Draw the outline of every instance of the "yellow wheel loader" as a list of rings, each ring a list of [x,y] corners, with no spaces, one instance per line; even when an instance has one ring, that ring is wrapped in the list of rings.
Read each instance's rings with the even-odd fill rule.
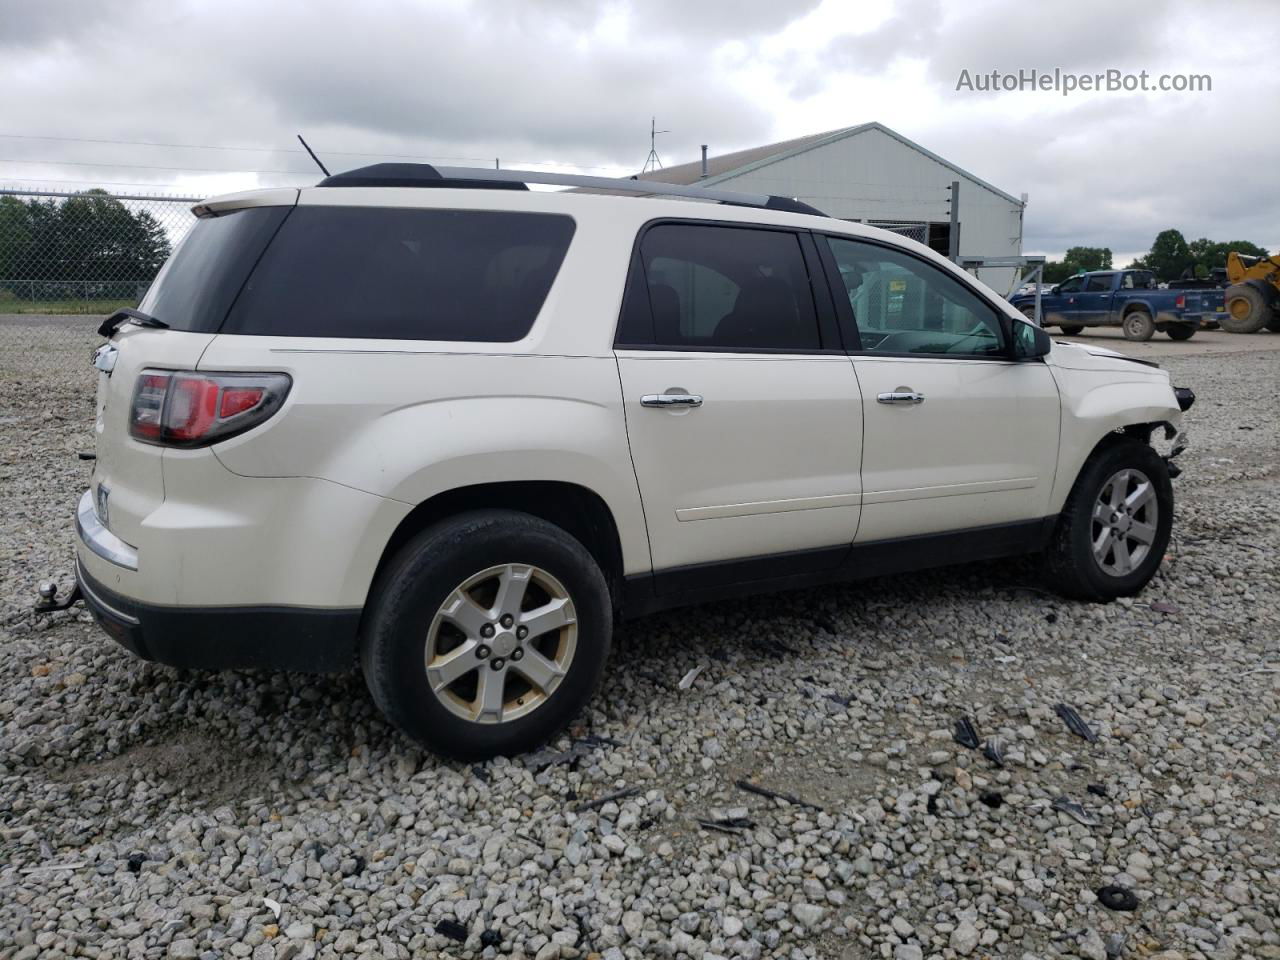
[[[1280,254],[1268,258],[1249,256],[1232,251],[1228,254],[1226,270],[1229,283],[1225,296],[1226,315],[1220,325],[1230,333],[1253,333],[1265,328],[1280,333]]]

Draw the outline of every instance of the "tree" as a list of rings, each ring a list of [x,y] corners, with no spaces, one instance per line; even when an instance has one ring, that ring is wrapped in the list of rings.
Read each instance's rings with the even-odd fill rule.
[[[1099,247],[1077,247],[1068,248],[1062,261],[1046,261],[1043,274],[1045,283],[1059,283],[1078,272],[1108,269],[1112,267],[1112,252],[1109,248]]]
[[[38,299],[134,299],[155,276],[170,253],[170,243],[160,223],[148,211],[135,211],[102,190],[89,190],[62,201],[32,199],[24,204],[11,197],[0,198],[0,285],[20,296]]]
[[[1171,228],[1160,232],[1156,237],[1148,254],[1144,257],[1134,261],[1130,268],[1151,270],[1159,280],[1169,281],[1181,278],[1187,270],[1194,268],[1195,260],[1189,245],[1180,231]]]
[[[1189,248],[1194,260],[1195,274],[1200,277],[1209,277],[1214,269],[1225,267],[1228,253],[1233,251],[1250,256],[1267,257],[1269,252],[1264,248],[1247,241],[1215,242],[1202,237],[1189,243]]]

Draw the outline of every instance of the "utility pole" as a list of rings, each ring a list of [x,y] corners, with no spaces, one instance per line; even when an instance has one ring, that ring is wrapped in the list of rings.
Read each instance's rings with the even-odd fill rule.
[[[950,216],[949,240],[948,249],[948,258],[954,262],[959,258],[960,223],[959,218],[959,181],[953,181],[947,189],[948,196],[947,200]]]

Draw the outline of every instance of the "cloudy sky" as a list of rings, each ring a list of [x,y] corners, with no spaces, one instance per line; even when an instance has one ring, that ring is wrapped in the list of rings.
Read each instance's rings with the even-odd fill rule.
[[[1175,225],[1189,237],[1248,240],[1280,249],[1280,197],[1270,176],[1280,151],[1280,73],[1270,68],[1280,47],[1280,5],[1270,0],[1234,0],[1225,3],[1086,0],[1047,2],[908,0],[300,0],[0,0],[0,185],[55,188],[102,184],[204,195],[255,186],[314,182],[315,173],[293,138],[301,130],[333,170],[400,156],[468,164],[532,165],[605,174],[634,173],[646,159],[650,115],[658,117],[660,155],[667,164],[692,160],[705,141],[715,153],[877,119],[1012,194],[1029,193],[1025,252],[1057,255],[1073,244],[1109,246],[1121,257],[1145,251],[1157,231]],[[957,91],[959,75],[1030,69],[1211,75],[1212,92],[1086,93]]]

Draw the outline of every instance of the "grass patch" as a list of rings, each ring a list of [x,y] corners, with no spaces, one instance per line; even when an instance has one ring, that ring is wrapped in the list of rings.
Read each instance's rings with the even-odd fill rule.
[[[0,296],[0,314],[94,315],[106,315],[124,307],[135,307],[139,301],[135,299],[113,299],[87,300],[77,299],[55,300],[27,300]]]

